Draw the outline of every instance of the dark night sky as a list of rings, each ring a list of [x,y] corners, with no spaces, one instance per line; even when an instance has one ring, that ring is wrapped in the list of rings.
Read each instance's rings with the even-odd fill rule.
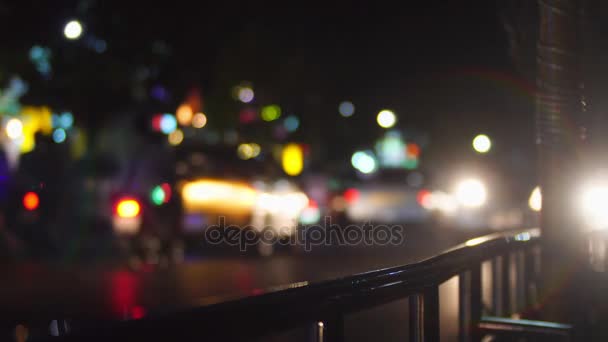
[[[229,89],[243,79],[254,83],[258,103],[280,103],[286,111],[300,115],[304,124],[299,138],[321,140],[326,146],[326,159],[342,158],[346,152],[369,143],[382,132],[375,125],[375,115],[381,108],[393,108],[398,114],[401,127],[416,132],[428,132],[432,143],[428,152],[446,155],[446,159],[465,158],[470,153],[469,140],[476,132],[485,131],[496,137],[497,147],[511,164],[514,154],[529,161],[533,153],[533,106],[509,57],[507,40],[499,19],[496,2],[485,0],[401,2],[337,1],[329,3],[269,1],[263,2],[240,1],[208,2],[196,5],[174,2],[172,7],[144,7],[144,2],[84,0],[78,1],[44,2],[29,0],[0,5],[3,45],[10,54],[0,58],[0,78],[16,71],[31,82],[29,100],[73,107],[78,119],[96,123],[105,120],[118,108],[149,108],[162,105],[145,101],[133,107],[132,94],[137,73],[146,70],[151,75],[140,83],[146,88],[159,83],[167,86],[175,96],[165,107],[172,111],[191,86],[201,86],[207,105],[206,111],[211,117],[234,115]],[[85,40],[67,42],[62,36],[62,26],[73,16],[85,23],[86,33],[106,40],[109,48],[102,55],[86,49]],[[52,48],[54,75],[51,81],[40,80],[27,60],[27,51],[35,42]],[[337,115],[337,104],[344,99],[353,100],[358,110],[350,120]]]

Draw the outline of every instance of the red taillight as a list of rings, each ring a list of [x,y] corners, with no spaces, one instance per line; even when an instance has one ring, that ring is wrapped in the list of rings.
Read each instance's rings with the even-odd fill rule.
[[[428,205],[431,198],[431,194],[428,190],[422,189],[424,190],[420,190],[417,195],[417,202],[422,206],[426,208]]]
[[[167,183],[164,183],[160,185],[160,186],[164,193],[164,196],[163,203],[167,203],[170,201],[172,194],[171,186]]]
[[[308,208],[316,208],[314,209],[318,208],[318,204],[315,200],[311,199],[309,199]]]
[[[34,192],[28,192],[24,195],[23,200],[23,205],[26,210],[33,211],[37,209],[39,207],[40,201],[38,194]]]
[[[133,306],[131,310],[131,317],[134,319],[140,319],[144,317],[146,313],[144,307],[140,306]]]
[[[360,194],[358,190],[353,188],[349,188],[344,192],[343,196],[347,203],[351,204],[355,202],[359,199]]]
[[[133,218],[137,217],[140,213],[141,207],[138,201],[132,198],[122,198],[117,204],[115,208],[115,213],[118,217],[125,218]]]

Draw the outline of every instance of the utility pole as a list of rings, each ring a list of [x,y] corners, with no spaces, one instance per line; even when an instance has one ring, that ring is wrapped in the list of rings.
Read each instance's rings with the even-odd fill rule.
[[[582,96],[583,88],[580,58],[582,49],[582,3],[578,0],[538,0],[540,25],[537,49],[537,88],[536,113],[537,141],[540,165],[540,181],[543,198],[543,206],[541,216],[542,242],[542,281],[540,297],[544,319],[574,323],[583,316],[576,312],[577,305],[581,308],[580,297],[581,293],[576,292],[581,283],[577,278],[585,268],[585,246],[584,231],[580,220],[576,219],[575,200],[578,188],[588,137],[587,128],[584,121],[585,102]]]

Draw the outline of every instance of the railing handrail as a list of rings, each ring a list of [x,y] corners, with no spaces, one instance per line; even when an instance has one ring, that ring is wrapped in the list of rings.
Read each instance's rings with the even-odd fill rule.
[[[223,302],[218,300],[211,301],[200,307],[167,315],[146,317],[142,319],[112,324],[111,329],[97,329],[90,335],[85,331],[87,340],[103,340],[124,341],[144,340],[149,337],[174,339],[180,336],[192,336],[197,332],[206,336],[217,336],[225,340],[258,337],[300,325],[306,322],[331,321],[345,314],[377,306],[421,292],[437,285],[489,259],[510,253],[539,242],[540,232],[538,228],[523,230],[500,232],[473,239],[427,259],[410,264],[382,269],[317,283],[300,282],[264,291],[257,295]],[[80,340],[83,336],[77,333],[63,337],[67,340]]]

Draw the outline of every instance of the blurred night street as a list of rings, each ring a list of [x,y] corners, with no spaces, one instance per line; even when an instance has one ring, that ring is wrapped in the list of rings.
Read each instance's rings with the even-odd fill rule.
[[[608,310],[601,278],[608,268],[608,167],[607,27],[608,2],[601,0],[435,0],[393,3],[346,1],[323,2],[247,1],[151,4],[127,1],[85,0],[47,1],[20,0],[0,3],[0,178],[0,341],[56,341],[245,340],[369,341],[373,340],[462,341],[592,340],[603,333]]]

